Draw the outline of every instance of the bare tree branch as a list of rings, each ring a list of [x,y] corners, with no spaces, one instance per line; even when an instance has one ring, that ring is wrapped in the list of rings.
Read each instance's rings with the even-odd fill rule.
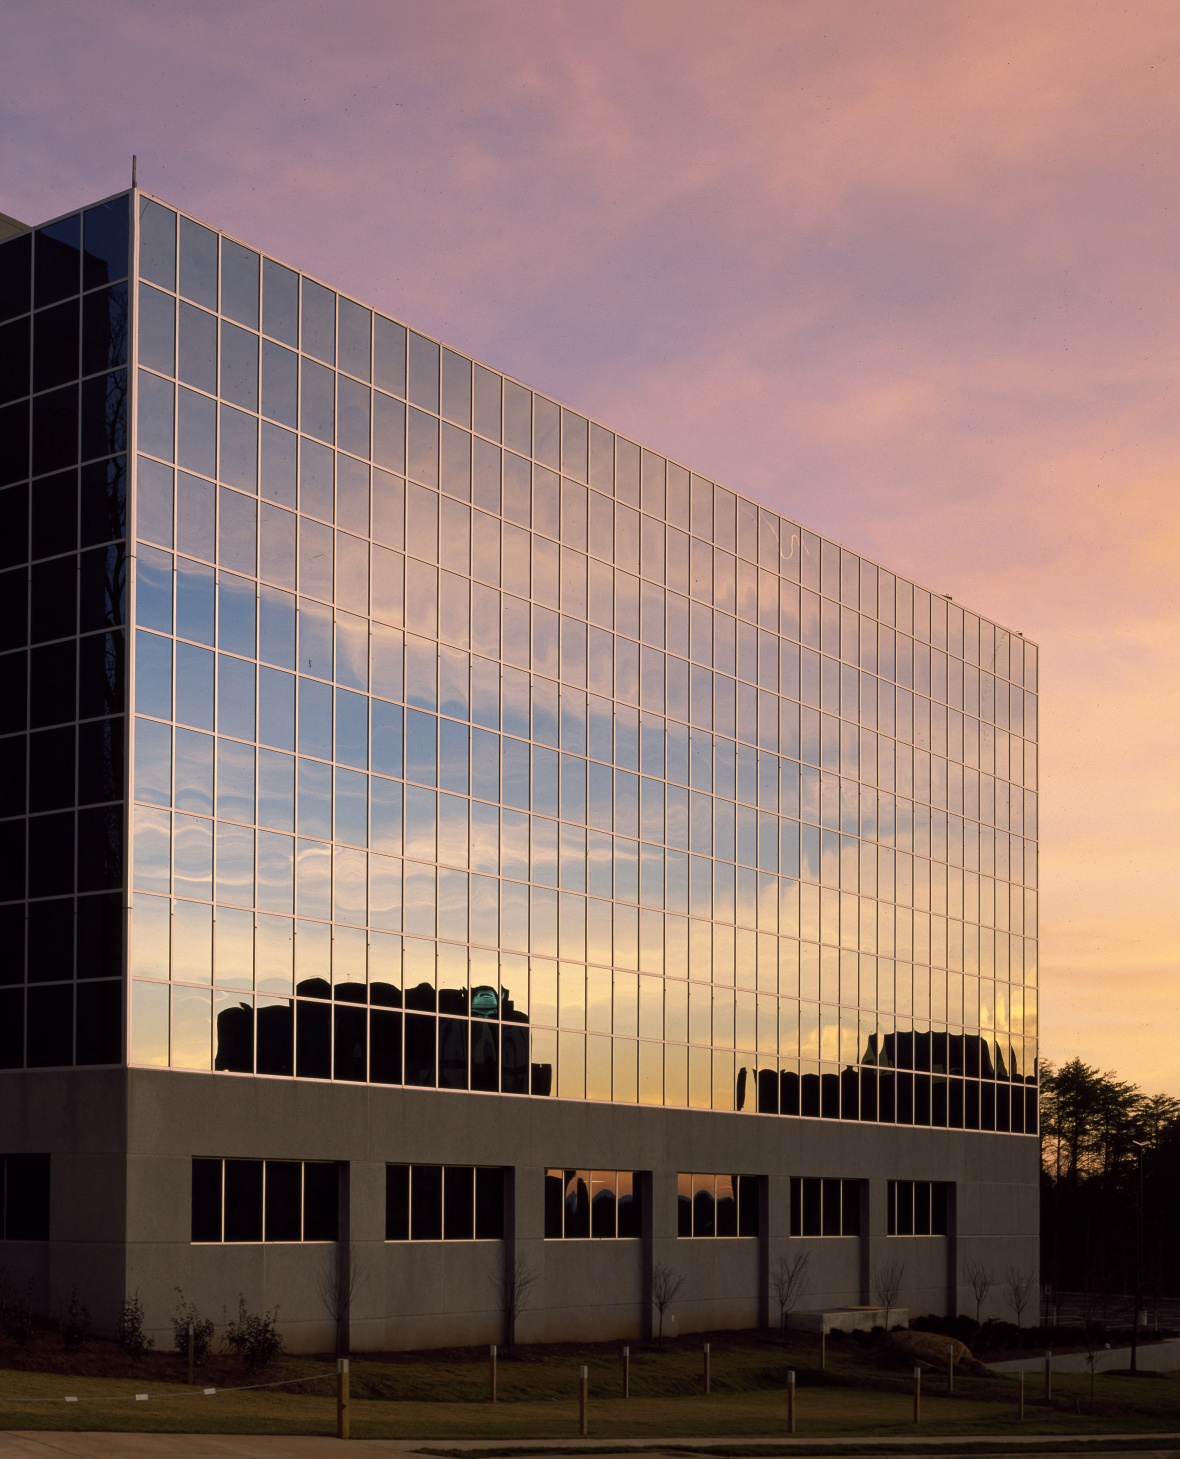
[[[507,1352],[510,1357],[514,1352],[517,1320],[530,1304],[532,1293],[539,1279],[539,1273],[518,1253],[510,1266],[496,1259],[496,1267],[489,1275],[489,1281],[497,1294],[504,1319],[507,1339]]]
[[[771,1278],[771,1285],[780,1307],[780,1332],[785,1332],[789,1324],[790,1313],[799,1303],[809,1284],[810,1251],[801,1251],[792,1258],[781,1257],[776,1261]]]
[[[651,1299],[659,1314],[658,1339],[662,1347],[665,1314],[684,1286],[684,1278],[678,1270],[661,1262],[656,1262],[652,1268],[651,1291]]]
[[[873,1292],[879,1305],[884,1309],[886,1332],[890,1327],[890,1316],[897,1302],[905,1272],[905,1263],[895,1261],[874,1267],[872,1277]]]
[[[349,1242],[342,1250],[337,1244],[325,1245],[320,1265],[316,1273],[316,1289],[322,1303],[335,1326],[336,1356],[344,1356],[348,1347],[346,1336],[353,1301],[365,1283],[360,1271],[356,1249]]]
[[[1017,1327],[1021,1328],[1023,1311],[1027,1308],[1036,1292],[1038,1279],[1034,1268],[1024,1272],[1011,1265],[1005,1275],[1005,1286],[1010,1304],[1015,1314]]]
[[[976,1322],[978,1327],[981,1322],[981,1314],[982,1306],[990,1291],[995,1285],[995,1276],[982,1258],[976,1257],[965,1266],[965,1277],[973,1293],[976,1304]]]

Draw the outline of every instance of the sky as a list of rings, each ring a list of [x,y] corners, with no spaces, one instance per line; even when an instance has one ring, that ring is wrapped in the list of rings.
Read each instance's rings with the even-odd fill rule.
[[[624,0],[332,0],[6,1],[0,27],[0,210],[34,223],[126,186],[136,152],[141,186],[834,539],[978,610],[1040,643],[1042,1055],[1058,1062],[1075,1055],[1156,1091],[1180,1095],[1180,858],[1177,723],[1180,718],[1180,9],[1173,3],[1052,0]]]

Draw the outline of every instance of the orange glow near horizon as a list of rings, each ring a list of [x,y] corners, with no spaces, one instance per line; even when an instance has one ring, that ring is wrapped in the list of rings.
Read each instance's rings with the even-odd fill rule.
[[[122,0],[91,8],[16,0],[6,15],[7,144],[0,160],[0,210],[36,222],[124,186],[136,151],[142,186],[572,404],[627,434],[1008,625],[1040,643],[1042,1055],[1059,1062],[1075,1054],[1155,1091],[1180,1094],[1177,724],[1180,720],[1180,214],[1175,207],[1180,136],[1180,11],[1173,5],[900,0],[884,8],[832,0],[665,0],[587,5],[531,0],[150,7]]]

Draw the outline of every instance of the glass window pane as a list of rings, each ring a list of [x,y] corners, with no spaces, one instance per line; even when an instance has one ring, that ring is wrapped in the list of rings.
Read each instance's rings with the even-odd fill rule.
[[[302,1163],[298,1161],[279,1161],[267,1160],[265,1167],[265,1239],[270,1242],[301,1240],[302,1232]]]
[[[218,235],[190,219],[181,216],[179,230],[179,292],[184,297],[213,310],[218,308]]]
[[[339,369],[368,382],[370,376],[370,365],[372,322],[371,312],[350,300],[341,297],[338,310],[338,331]]]
[[[712,1236],[716,1235],[715,1208],[715,1177],[710,1174],[693,1174],[692,1179],[692,1233],[693,1237]]]
[[[442,1168],[438,1166],[418,1166],[411,1167],[411,1240],[439,1240],[442,1236]]]
[[[331,291],[305,277],[302,281],[302,318],[301,347],[303,352],[328,365],[335,364],[336,312],[336,295]]]
[[[80,291],[81,216],[76,214],[37,230],[34,236],[34,304],[39,308]]]
[[[299,347],[299,277],[295,272],[268,258],[263,262],[263,332],[293,347]]]
[[[221,308],[223,314],[252,329],[257,329],[259,320],[259,255],[229,239],[222,239],[222,254]]]
[[[129,197],[125,195],[87,210],[84,217],[83,287],[89,289],[127,277],[129,262]]]

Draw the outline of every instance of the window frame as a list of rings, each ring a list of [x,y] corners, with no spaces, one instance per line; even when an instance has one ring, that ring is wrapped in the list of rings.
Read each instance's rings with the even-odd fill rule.
[[[762,1233],[762,1185],[766,1178],[762,1175],[733,1173],[677,1172],[677,1238],[692,1240],[710,1238],[741,1240],[760,1237]],[[697,1229],[698,1225],[711,1229]]]
[[[190,1246],[325,1245],[339,1241],[339,1218],[340,1162],[281,1158],[209,1157],[194,1156],[191,1161],[190,1206]],[[299,1165],[299,1237],[269,1237],[268,1199],[278,1199],[277,1175],[273,1190],[267,1167],[284,1168]],[[256,1174],[258,1187],[257,1236],[226,1238],[229,1209],[230,1166],[235,1168],[233,1183],[241,1182],[241,1195],[252,1200],[252,1193],[248,1188]],[[216,1224],[219,1236],[197,1235],[198,1220],[208,1221],[207,1231]],[[332,1178],[323,1177],[321,1190],[317,1190],[319,1171],[332,1171]],[[198,1213],[198,1195],[207,1203],[202,1213]],[[309,1225],[326,1233],[308,1235]],[[309,1186],[309,1167],[314,1172]]]
[[[385,1243],[392,1244],[492,1243],[505,1241],[507,1185],[511,1167],[488,1165],[445,1165],[420,1162],[386,1162]],[[415,1212],[415,1187],[419,1182],[428,1189],[434,1185],[435,1174],[437,1178],[437,1235],[427,1234],[420,1229],[429,1219],[432,1226],[434,1213],[425,1209]],[[466,1209],[470,1212],[471,1235],[454,1234],[456,1216],[447,1207],[462,1198],[462,1184],[469,1178],[470,1199]]]
[[[544,1171],[544,1240],[549,1241],[572,1241],[637,1240],[643,1237],[645,1172],[636,1170],[609,1170],[586,1168],[546,1167]],[[571,1231],[571,1193],[574,1203],[572,1224],[577,1228]],[[585,1199],[583,1222],[583,1195]]]

